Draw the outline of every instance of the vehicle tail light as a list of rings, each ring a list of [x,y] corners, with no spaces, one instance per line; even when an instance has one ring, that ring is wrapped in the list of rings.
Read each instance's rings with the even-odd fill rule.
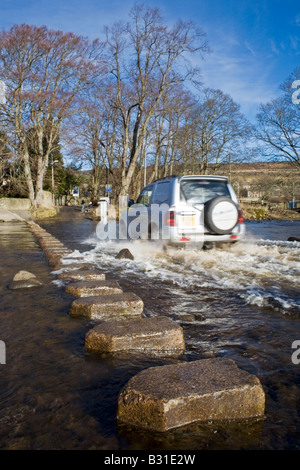
[[[166,224],[170,226],[175,226],[176,224],[176,222],[175,211],[171,211],[173,210],[169,211],[166,215]]]
[[[182,241],[190,241],[190,238],[186,237],[182,237],[181,240]]]
[[[231,234],[230,239],[237,239],[238,237],[238,235],[232,235]]]
[[[238,214],[238,223],[240,224],[244,222],[243,214],[241,209],[239,209]]]

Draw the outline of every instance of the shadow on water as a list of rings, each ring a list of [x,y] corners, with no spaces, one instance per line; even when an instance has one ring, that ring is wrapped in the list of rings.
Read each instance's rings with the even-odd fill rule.
[[[110,273],[126,291],[132,290],[144,299],[146,315],[169,315],[183,326],[187,350],[180,358],[151,357],[131,354],[109,355],[86,354],[84,348],[85,333],[94,325],[90,320],[70,318],[69,310],[73,297],[65,292],[64,286],[53,283],[54,277],[48,264],[34,237],[24,223],[0,224],[0,273],[1,285],[0,340],[5,341],[7,353],[6,365],[0,365],[1,390],[0,395],[0,449],[57,449],[142,450],[249,449],[299,449],[300,367],[291,362],[291,343],[299,333],[299,317],[283,315],[269,305],[261,307],[247,303],[231,289],[222,290],[209,287],[181,287],[171,282],[143,276],[138,273],[111,268]],[[164,433],[155,433],[131,428],[116,421],[117,399],[121,389],[131,377],[144,368],[171,363],[178,360],[189,361],[214,356],[225,356],[235,360],[238,366],[259,377],[266,393],[266,418],[259,422],[194,424]],[[57,218],[41,221],[41,225],[71,248],[83,252],[91,250],[91,245],[83,242],[95,233],[96,223],[73,209],[65,209]],[[44,283],[40,287],[15,291],[8,289],[11,279],[19,269],[32,271]]]

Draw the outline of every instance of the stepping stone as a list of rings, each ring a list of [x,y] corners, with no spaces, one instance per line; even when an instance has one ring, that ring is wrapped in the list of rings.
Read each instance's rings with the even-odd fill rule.
[[[44,241],[42,240],[49,241],[60,241],[57,238],[45,232],[46,233],[37,233],[36,231],[35,235],[39,241]]]
[[[50,253],[45,253],[45,256],[50,266],[54,266],[60,263],[61,263],[61,260],[67,255],[64,253],[54,253],[48,254]]]
[[[68,255],[62,255],[58,257],[53,257],[48,259],[48,264],[51,266],[55,266],[58,268],[59,265],[61,269],[62,266],[65,267],[72,263],[69,263],[69,264],[65,262],[67,258],[67,260],[72,262],[78,260],[79,263],[82,259],[82,257],[74,257],[74,258],[67,254]]]
[[[36,279],[36,275],[30,272],[24,270],[20,270],[20,271],[16,273],[13,279],[13,281],[22,281],[32,279]]]
[[[156,431],[165,431],[195,422],[207,422],[223,420],[241,420],[255,418],[260,418],[264,415],[265,397],[262,386],[258,378],[238,368],[234,361],[226,358],[213,358],[145,369],[130,379],[120,394],[118,400],[118,420],[133,426]]]
[[[42,284],[36,277],[33,273],[26,271],[20,270],[14,277],[12,281],[9,286],[9,288],[13,290],[17,289],[28,288],[32,287],[41,286]]]
[[[39,240],[39,243],[41,247],[50,248],[66,248],[64,244],[62,242],[56,241]]]
[[[40,246],[42,249],[42,250],[46,252],[46,251],[50,252],[54,251],[55,252],[62,251],[66,251],[67,249],[67,254],[71,253],[71,250],[70,250],[66,247],[63,245],[58,245],[40,244]]]
[[[63,264],[64,263],[61,264],[55,267],[55,268],[52,272],[52,274],[57,274],[56,272],[57,270],[60,274],[63,270],[63,272],[74,272],[78,270],[91,268],[91,265],[86,263],[79,263]]]
[[[50,258],[55,256],[59,257],[65,256],[71,253],[73,251],[63,248],[58,248],[60,249],[53,248],[46,248],[48,249],[44,249],[45,256]]]
[[[63,256],[61,255],[59,256],[55,256],[50,258],[50,257],[47,258],[48,264],[51,266],[59,266],[62,262]]]
[[[132,254],[129,249],[125,248],[121,250],[120,251],[115,258],[120,259],[127,259],[134,260],[134,256]]]
[[[180,354],[185,350],[185,345],[182,328],[175,322],[169,318],[161,316],[162,317],[132,319],[112,320],[101,323],[92,329],[86,334],[85,341],[85,345],[86,349],[102,352],[132,351],[151,353]]]
[[[105,320],[126,318],[141,317],[143,313],[144,306],[143,302],[136,294],[129,292],[125,293],[95,296],[80,298],[72,302],[70,310],[70,315],[75,317],[84,316],[94,320]]]
[[[79,281],[69,284],[66,288],[66,292],[74,295],[78,297],[85,297],[99,295],[120,294],[124,293],[117,281],[111,280],[95,281]]]
[[[96,270],[80,270],[82,269],[74,271],[69,271],[62,273],[58,275],[58,279],[63,280],[82,280],[89,281],[104,280],[106,279],[105,274],[100,272]]]

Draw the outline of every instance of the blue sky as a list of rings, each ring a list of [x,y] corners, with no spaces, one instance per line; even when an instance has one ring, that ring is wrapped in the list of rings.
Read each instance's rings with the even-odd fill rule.
[[[192,19],[206,32],[211,52],[204,62],[200,62],[204,86],[218,88],[227,93],[241,106],[241,110],[253,123],[260,103],[269,101],[279,95],[279,86],[292,72],[295,67],[300,66],[300,3],[292,0],[143,0],[145,5],[159,7],[166,23],[172,24],[179,18],[186,20]],[[130,8],[138,2],[131,0],[0,0],[0,27],[6,29],[17,23],[28,23],[73,32],[94,38],[101,37],[103,27],[117,21],[127,19]]]

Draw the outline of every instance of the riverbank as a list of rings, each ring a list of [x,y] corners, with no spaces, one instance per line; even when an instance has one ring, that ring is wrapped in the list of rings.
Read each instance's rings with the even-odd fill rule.
[[[6,208],[0,206],[0,222],[6,222],[34,220],[42,220],[51,218],[55,220],[61,220],[70,214],[73,216],[94,221],[99,220],[99,216],[96,212],[96,210],[90,210],[82,213],[79,206],[56,206],[52,208],[42,208],[35,211],[17,209],[9,210]],[[254,221],[267,220],[300,220],[300,212],[286,209],[271,209],[266,205],[263,206],[240,203],[240,207],[242,208],[244,220]]]
[[[282,209],[269,209],[266,205],[262,206],[256,205],[252,205],[241,203],[240,205],[243,212],[244,219],[247,220],[300,220],[300,213],[294,210]]]

